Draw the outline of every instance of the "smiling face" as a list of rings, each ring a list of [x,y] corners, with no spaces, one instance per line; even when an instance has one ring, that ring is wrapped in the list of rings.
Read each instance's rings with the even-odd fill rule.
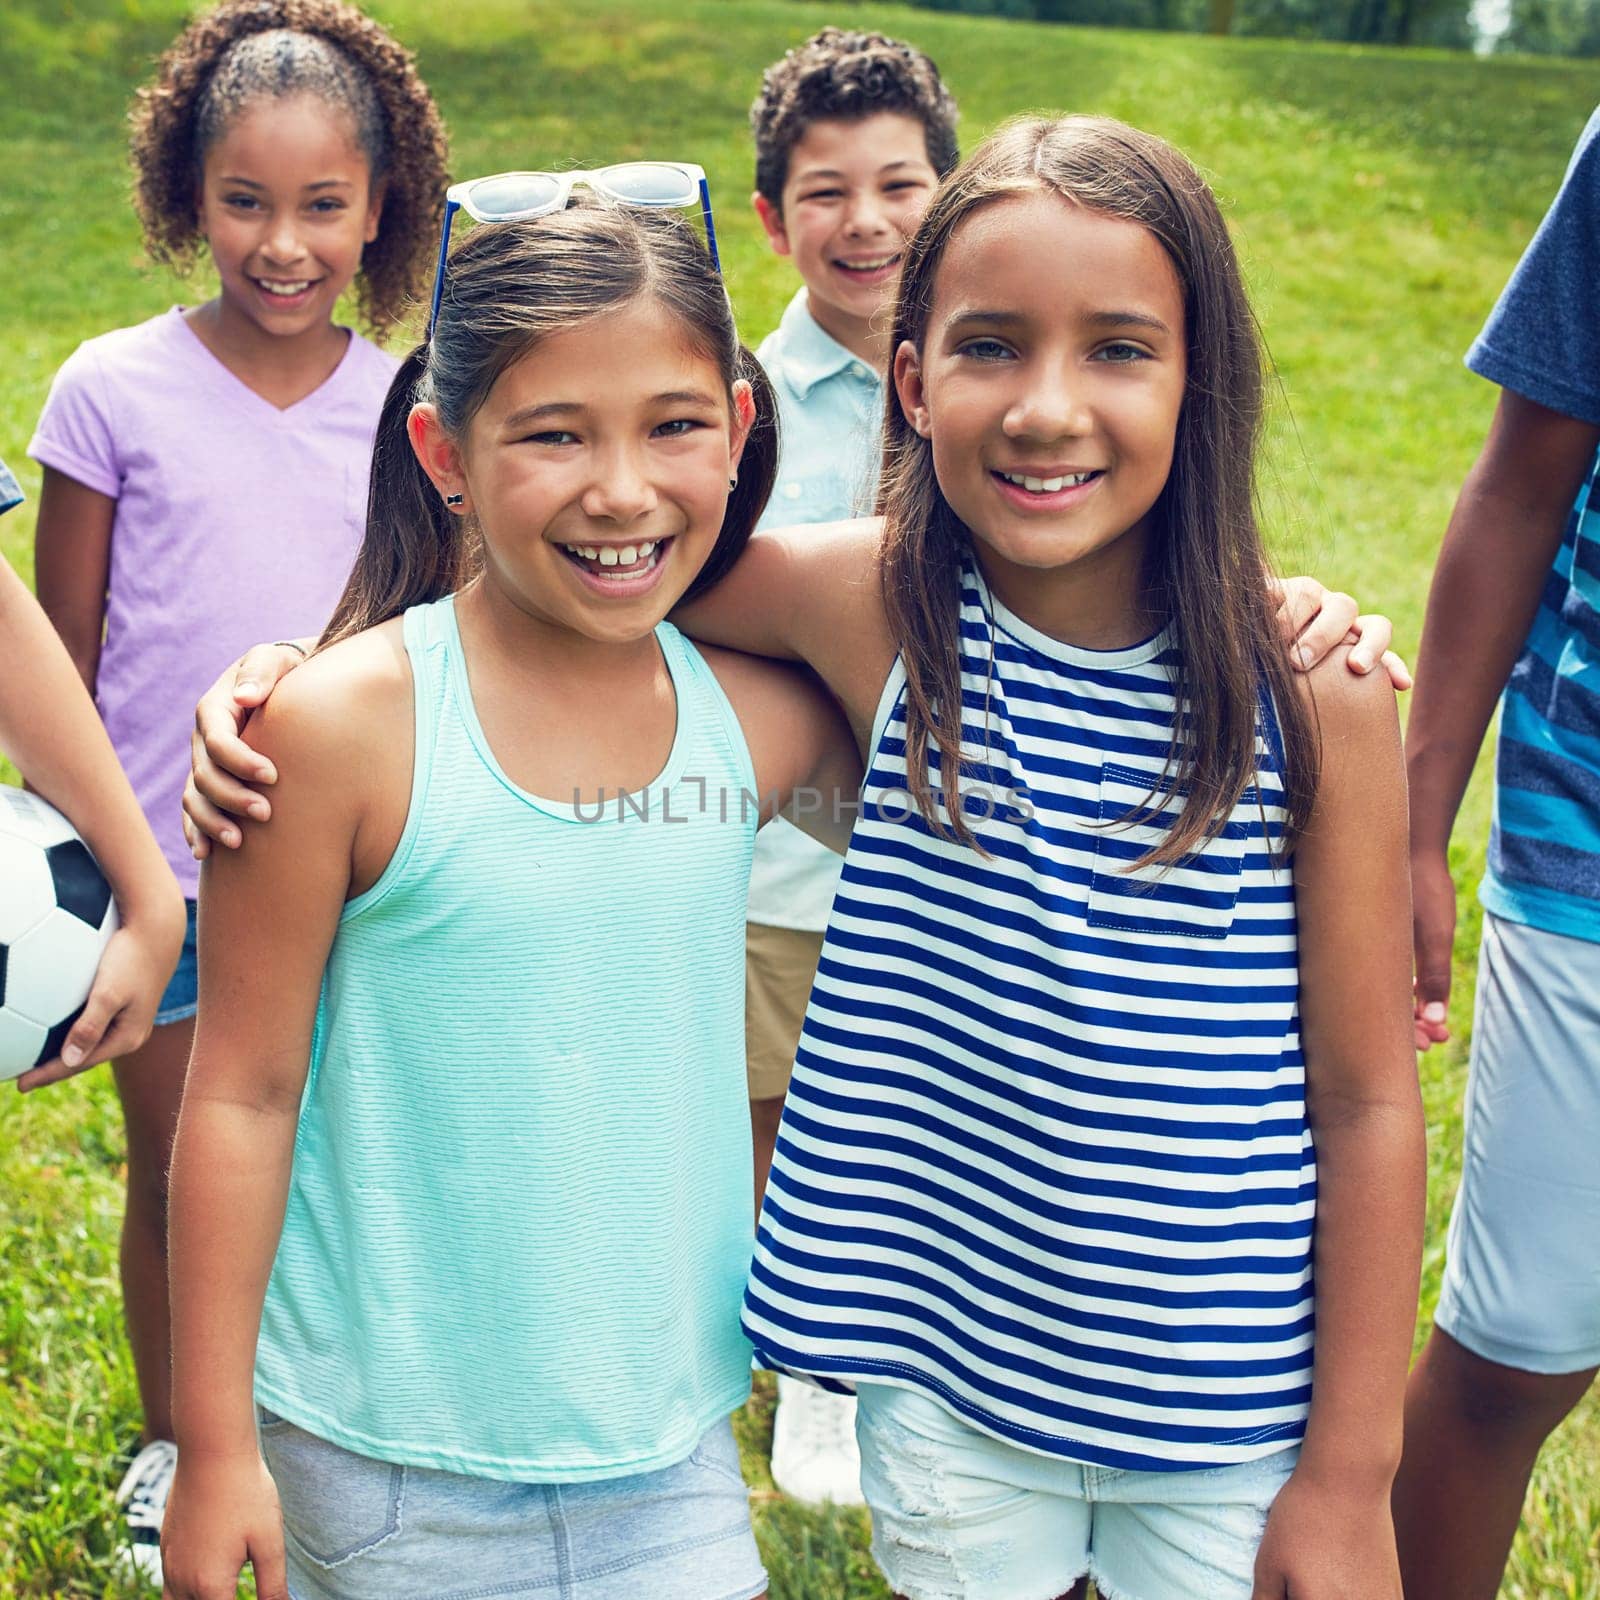
[[[819,120],[792,146],[779,209],[758,194],[754,202],[776,252],[791,256],[806,287],[812,316],[837,340],[865,360],[882,359],[881,347],[905,248],[927,208],[939,179],[928,158],[926,131],[918,120],[902,113],[880,113],[857,121]]]
[[[920,354],[908,341],[895,353],[894,378],[902,409],[916,431],[929,439],[942,494],[972,534],[984,573],[1004,602],[1051,633],[1082,626],[1097,634],[1095,615],[1112,618],[1139,604],[1150,512],[1169,476],[1186,379],[1184,297],[1176,272],[1164,249],[1145,228],[1040,191],[988,202],[955,228],[943,255]]]
[[[199,222],[220,276],[224,307],[268,335],[288,338],[322,331],[331,320],[335,304],[360,267],[363,247],[377,236],[382,204],[349,118],[314,95],[248,102],[206,153],[198,202]]]
[[[748,383],[738,382],[731,400],[714,361],[693,349],[675,317],[653,298],[642,298],[543,339],[501,373],[458,445],[442,434],[433,407],[418,406],[411,417],[412,444],[442,494],[462,493],[462,512],[478,518],[486,552],[486,580],[525,615],[599,641],[640,639],[662,620],[685,592],[718,541],[732,477],[754,414]]]

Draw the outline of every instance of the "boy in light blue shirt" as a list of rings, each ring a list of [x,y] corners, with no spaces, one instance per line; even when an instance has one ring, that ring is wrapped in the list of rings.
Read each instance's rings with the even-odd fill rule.
[[[762,526],[827,523],[873,511],[893,304],[903,254],[941,178],[957,164],[956,107],[931,60],[902,41],[829,27],[768,68],[751,114],[757,156],[754,204],[776,253],[792,258],[802,282],[777,327],[757,349],[778,398],[781,447],[778,477]],[[747,1065],[755,1150],[757,1206],[770,1166],[787,1084],[839,871],[840,858],[780,818],[758,834],[747,915]],[[853,1400],[780,1377],[772,1462],[773,1481],[786,1493],[806,1501],[860,1502]]]

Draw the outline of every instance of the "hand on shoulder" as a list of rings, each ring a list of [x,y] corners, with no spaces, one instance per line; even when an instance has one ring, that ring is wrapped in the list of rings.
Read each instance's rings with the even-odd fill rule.
[[[1350,663],[1357,646],[1346,642],[1327,652],[1317,663],[1296,676],[1295,681],[1307,701],[1320,738],[1324,761],[1340,746],[1352,740],[1374,740],[1385,749],[1399,746],[1398,686],[1387,672],[1364,671]]]
[[[381,869],[401,831],[408,807],[414,742],[414,718],[411,673],[399,618],[317,652],[302,667],[285,677],[245,729],[245,742],[276,768],[273,823],[247,822],[243,832],[264,835],[248,841],[251,850],[294,846],[290,838],[348,839],[353,857],[352,890],[357,893]]]
[[[282,677],[243,730],[244,742],[274,763],[281,789],[286,778],[304,790],[313,775],[309,764],[334,762],[348,775],[362,759],[382,755],[400,725],[409,726],[412,704],[411,679],[399,618],[315,652],[299,669]]]

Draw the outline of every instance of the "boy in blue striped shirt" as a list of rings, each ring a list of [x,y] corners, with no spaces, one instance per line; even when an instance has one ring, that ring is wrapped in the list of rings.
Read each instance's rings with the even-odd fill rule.
[[[1412,1378],[1395,1506],[1407,1600],[1494,1600],[1533,1466],[1545,1437],[1586,1391],[1600,1362],[1600,1183],[1593,1151],[1600,1112],[1600,320],[1592,284],[1600,233],[1600,111],[1584,130],[1560,190],[1466,361],[1503,391],[1487,441],[1460,494],[1433,581],[1408,732],[1419,1048],[1444,1040],[1456,902],[1446,854],[1453,821],[1498,696],[1503,695],[1472,1058],[1465,1110],[1463,1169],[1434,1331]]]

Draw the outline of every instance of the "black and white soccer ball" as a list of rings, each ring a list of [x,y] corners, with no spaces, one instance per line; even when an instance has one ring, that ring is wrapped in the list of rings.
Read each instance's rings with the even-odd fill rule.
[[[11,1079],[59,1054],[67,1033],[87,999],[101,955],[119,923],[111,888],[87,847],[61,812],[31,793],[0,783],[0,1080]]]

